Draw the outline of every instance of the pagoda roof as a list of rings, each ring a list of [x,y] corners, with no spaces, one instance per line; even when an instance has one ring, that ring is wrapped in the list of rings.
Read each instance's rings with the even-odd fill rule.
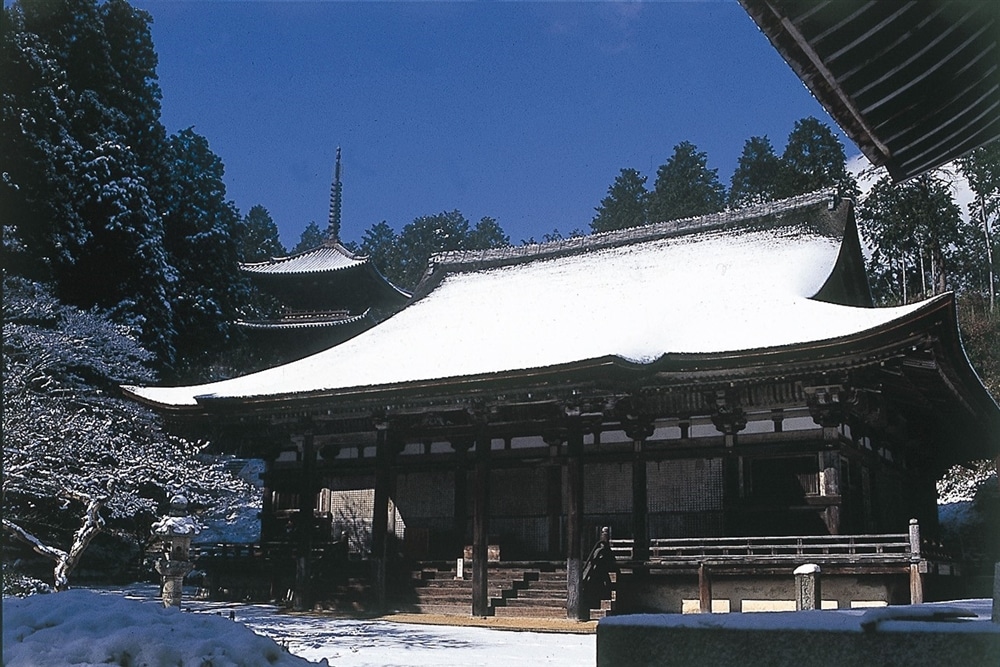
[[[951,373],[942,390],[971,398],[973,411],[1000,425],[1000,412],[967,361],[960,344],[951,293],[902,307],[871,308],[869,294],[849,287],[862,259],[850,200],[835,201],[831,192],[820,192],[736,211],[532,246],[436,255],[412,302],[392,317],[344,343],[284,365],[225,381],[185,387],[125,387],[128,393],[160,410],[183,413],[239,404],[285,406],[318,400],[362,401],[379,396],[457,395],[481,387],[550,386],[583,377],[611,379],[644,371],[681,382],[747,381],[784,375],[790,369],[846,369],[853,363],[874,364],[917,342],[923,331],[948,342],[943,361]]]
[[[264,262],[240,264],[241,270],[253,274],[292,274],[317,273],[343,270],[365,265],[369,263],[369,257],[354,254],[338,242],[332,240],[328,240],[319,246],[289,256],[273,258]]]

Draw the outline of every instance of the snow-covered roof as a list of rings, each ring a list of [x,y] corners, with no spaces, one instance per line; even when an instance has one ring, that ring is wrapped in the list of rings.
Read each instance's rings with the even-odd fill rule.
[[[329,241],[317,247],[290,256],[274,258],[264,262],[245,264],[241,265],[242,270],[255,274],[292,274],[337,271],[365,264],[369,261],[368,257],[355,255],[338,243]]]
[[[826,215],[828,194],[813,194],[766,207],[590,237],[580,241],[515,250],[506,261],[496,253],[438,257],[416,300],[391,318],[347,342],[292,363],[226,381],[188,387],[133,387],[128,390],[147,401],[167,406],[195,406],[199,397],[240,398],[277,396],[421,382],[543,368],[609,357],[647,365],[666,355],[727,353],[792,346],[845,337],[876,328],[923,307],[927,302],[895,308],[867,308],[841,305],[814,300],[834,271],[842,245],[843,233],[813,219]]]

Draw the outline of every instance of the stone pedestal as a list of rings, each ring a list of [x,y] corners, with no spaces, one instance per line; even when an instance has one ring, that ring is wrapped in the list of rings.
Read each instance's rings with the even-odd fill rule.
[[[807,564],[794,569],[796,595],[796,611],[807,610],[815,610],[821,608],[820,567],[815,564]]]
[[[174,561],[161,559],[155,564],[155,568],[162,578],[162,600],[165,607],[180,607],[182,600],[182,589],[184,577],[193,570],[193,563],[186,561]]]

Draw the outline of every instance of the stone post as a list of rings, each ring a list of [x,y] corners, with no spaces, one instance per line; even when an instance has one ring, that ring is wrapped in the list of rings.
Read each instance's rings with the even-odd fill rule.
[[[712,596],[711,573],[709,567],[704,563],[700,563],[698,570],[699,598],[699,613],[712,613]]]
[[[794,569],[796,596],[796,611],[821,609],[821,595],[820,576],[821,568],[815,564],[806,564]]]
[[[195,567],[189,558],[190,541],[200,530],[193,518],[187,515],[187,499],[181,495],[176,495],[171,500],[168,514],[152,525],[153,536],[159,539],[163,546],[163,555],[155,564],[155,568],[162,578],[162,599],[165,607],[181,607],[183,579]]]
[[[909,522],[909,528],[908,532],[910,547],[910,556],[911,560],[910,569],[910,604],[922,604],[924,600],[923,589],[923,579],[921,568],[923,566],[921,554],[921,536],[918,520],[912,517]]]

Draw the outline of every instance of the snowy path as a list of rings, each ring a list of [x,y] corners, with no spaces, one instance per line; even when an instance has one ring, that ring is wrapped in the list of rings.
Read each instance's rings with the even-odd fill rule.
[[[235,619],[259,634],[269,636],[294,654],[312,661],[327,659],[331,667],[491,667],[518,663],[545,666],[585,667],[596,663],[596,635],[586,635],[508,631],[491,629],[408,624],[379,621],[333,619],[282,614],[272,605],[249,605],[193,601],[187,598],[183,606],[197,613],[217,613],[227,617],[232,610]],[[105,591],[157,603],[155,585]]]

